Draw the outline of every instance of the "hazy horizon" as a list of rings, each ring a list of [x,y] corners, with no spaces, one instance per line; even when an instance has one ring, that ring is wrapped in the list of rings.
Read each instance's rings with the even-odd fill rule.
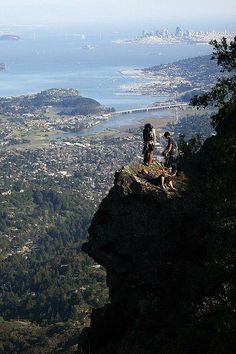
[[[70,25],[91,26],[116,27],[120,24],[127,26],[139,28],[146,26],[155,27],[167,25],[181,25],[185,27],[196,29],[198,25],[207,29],[220,29],[224,27],[230,30],[235,30],[235,24],[234,23],[236,11],[236,4],[235,0],[227,0],[223,2],[218,0],[200,0],[194,4],[186,0],[180,0],[177,2],[173,0],[166,0],[164,3],[158,0],[120,0],[119,2],[112,0],[100,0],[98,4],[95,0],[79,1],[81,0],[69,0],[65,1],[55,0],[8,0],[8,2],[0,0],[1,9],[0,18],[0,27],[26,25],[33,26],[37,25],[52,26],[66,26]]]

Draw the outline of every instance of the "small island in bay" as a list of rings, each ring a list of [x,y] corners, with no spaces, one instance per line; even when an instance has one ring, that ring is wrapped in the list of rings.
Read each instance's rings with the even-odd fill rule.
[[[6,71],[6,67],[4,63],[0,63],[0,72],[2,72]]]
[[[20,40],[20,36],[13,34],[0,34],[0,40],[9,40],[16,41]]]

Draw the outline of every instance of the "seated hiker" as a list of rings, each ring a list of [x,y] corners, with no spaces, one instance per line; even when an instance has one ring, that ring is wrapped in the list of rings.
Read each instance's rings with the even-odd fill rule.
[[[164,136],[167,141],[167,145],[163,152],[162,153],[163,157],[164,155],[166,159],[165,165],[167,168],[171,168],[173,178],[177,173],[177,148],[176,144],[174,140],[169,132],[165,132],[164,135]]]
[[[156,134],[155,130],[151,124],[150,123],[146,123],[143,130],[143,149],[142,153],[144,154],[144,163],[146,166],[150,166],[153,160],[153,153],[154,147],[156,140]]]
[[[173,177],[176,177],[176,171],[173,172],[175,173],[173,173],[171,168],[166,168],[162,167],[157,171],[160,171],[158,172],[162,174],[160,175],[165,177],[165,186],[167,186],[171,188],[169,189],[176,190],[176,189],[173,185]]]
[[[150,183],[157,186],[160,185],[165,190],[167,190],[169,188],[172,190],[176,190],[173,185],[173,183],[170,175],[165,175],[165,173],[162,173],[158,176],[156,176],[151,173],[146,169],[142,169],[142,171],[137,173],[140,178],[144,178],[150,182],[148,183]]]

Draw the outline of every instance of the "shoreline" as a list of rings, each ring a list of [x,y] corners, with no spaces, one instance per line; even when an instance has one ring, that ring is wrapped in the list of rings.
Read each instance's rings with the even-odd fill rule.
[[[164,34],[164,32],[160,33],[158,29],[155,34],[154,32],[145,33],[139,36],[114,40],[111,42],[118,45],[130,44],[133,45],[177,45],[181,44],[192,45],[209,45],[209,41],[215,40],[220,41],[223,37],[227,36],[232,41],[236,33],[233,31],[229,32],[225,31],[208,31],[204,32],[200,31],[188,31],[183,32],[178,26],[176,29],[180,33],[171,33],[166,29]]]

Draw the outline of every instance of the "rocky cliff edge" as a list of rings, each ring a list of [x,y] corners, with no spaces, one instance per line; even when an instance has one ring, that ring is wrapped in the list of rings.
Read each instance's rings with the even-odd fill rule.
[[[169,335],[169,328],[179,321],[180,314],[191,312],[191,304],[198,295],[197,291],[200,274],[193,278],[193,274],[202,267],[201,263],[204,256],[204,225],[199,223],[198,216],[193,210],[200,209],[199,200],[194,185],[190,183],[186,177],[177,177],[174,182],[177,191],[166,191],[144,179],[138,177],[138,172],[144,167],[140,165],[131,165],[125,167],[115,175],[114,186],[101,204],[98,211],[95,215],[89,230],[89,241],[83,247],[84,251],[107,269],[107,284],[109,288],[111,302],[102,309],[93,310],[91,322],[91,328],[84,331],[81,337],[82,348],[84,353],[154,353],[158,345],[157,332],[166,342]],[[150,171],[155,174],[158,166],[154,164]]]

